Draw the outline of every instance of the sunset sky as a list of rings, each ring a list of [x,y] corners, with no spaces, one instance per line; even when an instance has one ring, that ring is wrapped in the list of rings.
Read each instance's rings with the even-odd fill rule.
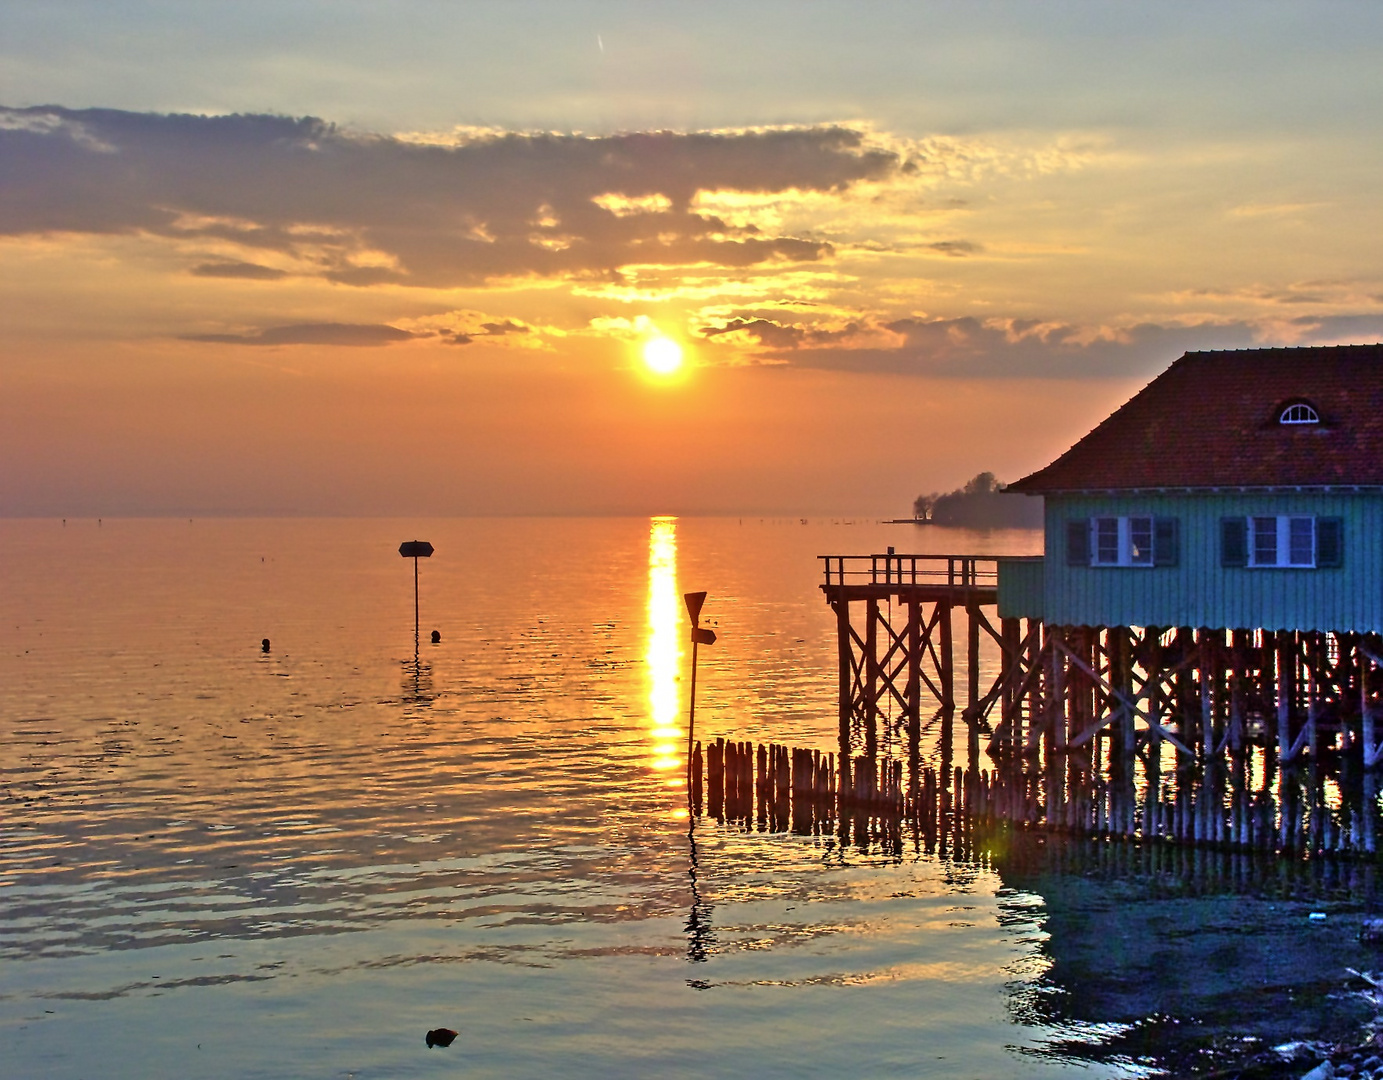
[[[0,514],[906,514],[919,491],[952,487],[985,468],[1007,481],[1043,465],[1186,349],[1379,341],[1383,336],[1383,6],[1364,3],[629,3],[419,2],[53,3],[9,0],[0,18]],[[679,344],[684,363],[670,375],[649,370],[642,349],[654,338]]]

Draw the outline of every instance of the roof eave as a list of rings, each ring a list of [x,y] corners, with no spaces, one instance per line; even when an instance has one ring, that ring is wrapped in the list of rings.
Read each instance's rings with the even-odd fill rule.
[[[1383,492],[1383,484],[1304,484],[1248,485],[1223,484],[1219,485],[1193,485],[1120,487],[1058,487],[1024,490],[1022,494],[1049,496],[1136,495],[1220,494],[1243,493],[1276,494],[1304,493],[1309,494],[1362,494]],[[1005,490],[1013,490],[1013,484]]]

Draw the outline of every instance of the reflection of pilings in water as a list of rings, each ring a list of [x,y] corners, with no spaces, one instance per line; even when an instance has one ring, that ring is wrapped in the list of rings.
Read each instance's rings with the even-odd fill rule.
[[[713,939],[710,917],[712,908],[701,897],[698,878],[699,868],[698,853],[695,836],[695,817],[689,821],[688,835],[689,847],[689,867],[688,874],[692,901],[685,929],[688,941],[687,958],[689,962],[705,962],[708,958]],[[699,802],[695,808],[699,814]]]
[[[432,665],[428,662],[422,661],[415,656],[412,660],[401,662],[402,671],[401,686],[403,700],[411,705],[429,706],[434,699],[434,682]]]
[[[1278,769],[1275,794],[1262,756],[1243,756],[1240,781],[1227,785],[1213,760],[1199,779],[1184,773],[1164,789],[1137,791],[1120,772],[1122,747],[1117,739],[1104,740],[1087,769],[1056,770],[1001,766],[994,769],[934,768],[887,757],[856,756],[848,763],[820,750],[719,739],[704,748],[697,742],[692,761],[693,805],[699,816],[704,781],[707,813],[714,819],[764,831],[839,835],[843,843],[900,842],[906,826],[920,845],[956,852],[971,850],[976,829],[1002,827],[1080,836],[1144,840],[1180,847],[1285,854],[1373,855],[1377,828],[1378,773],[1365,771],[1357,783],[1341,782],[1335,793],[1340,805],[1332,805],[1320,774],[1295,767]],[[1254,792],[1254,777],[1262,773],[1264,783]]]

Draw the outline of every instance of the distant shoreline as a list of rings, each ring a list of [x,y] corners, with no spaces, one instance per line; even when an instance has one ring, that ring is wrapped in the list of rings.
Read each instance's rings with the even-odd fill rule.
[[[995,529],[1018,529],[1026,531],[1041,531],[1043,527],[1042,523],[1030,524],[988,524],[980,525],[957,522],[943,522],[925,519],[902,518],[898,519],[884,519],[879,523],[886,524],[891,524],[925,526],[960,529],[991,531]]]

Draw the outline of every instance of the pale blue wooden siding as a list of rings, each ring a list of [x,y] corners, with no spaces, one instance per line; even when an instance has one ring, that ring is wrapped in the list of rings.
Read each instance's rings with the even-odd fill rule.
[[[1000,617],[1041,618],[1044,607],[1044,559],[1040,557],[1001,557],[997,560],[998,612]]]
[[[1093,625],[1174,626],[1383,632],[1383,494],[1240,493],[1220,494],[1189,494],[1046,497],[1043,598],[1037,615],[1054,625]],[[1220,564],[1220,522],[1225,516],[1300,515],[1342,518],[1344,563],[1341,569],[1223,568]],[[1145,515],[1175,517],[1180,521],[1180,558],[1176,567],[1136,568],[1068,566],[1066,560],[1066,521],[1103,516]]]

